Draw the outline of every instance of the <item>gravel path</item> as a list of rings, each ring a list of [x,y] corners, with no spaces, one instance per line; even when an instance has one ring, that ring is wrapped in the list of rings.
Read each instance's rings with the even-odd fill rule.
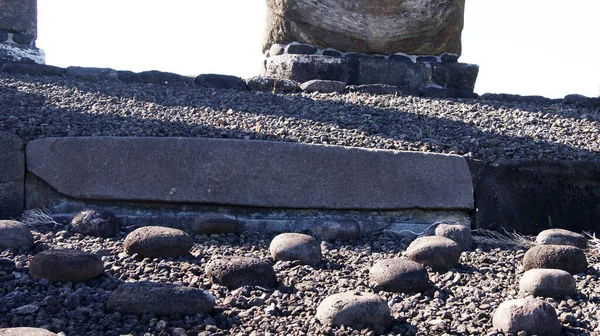
[[[428,272],[433,286],[422,294],[397,294],[380,291],[368,278],[368,271],[377,260],[401,256],[409,241],[393,233],[384,233],[348,243],[322,243],[324,262],[314,267],[287,262],[274,263],[279,285],[274,289],[243,287],[233,291],[210,283],[204,273],[204,267],[211,258],[224,255],[254,256],[272,263],[267,247],[273,237],[260,234],[197,236],[190,256],[165,259],[138,259],[123,252],[124,231],[115,239],[92,238],[70,233],[65,225],[51,229],[33,230],[37,244],[35,250],[5,250],[0,255],[15,260],[17,268],[14,273],[0,276],[0,327],[36,326],[71,335],[318,335],[377,335],[382,331],[371,328],[360,329],[323,327],[315,318],[316,307],[326,296],[340,292],[355,290],[377,293],[388,301],[393,317],[391,335],[437,335],[496,334],[491,325],[492,313],[503,301],[517,297],[519,277],[523,274],[522,261],[525,251],[485,246],[463,253],[458,266],[445,273]],[[176,314],[166,317],[124,315],[104,311],[109,295],[121,282],[139,280],[176,283],[210,291],[216,298],[217,306],[211,313],[185,317]],[[84,283],[66,284],[31,281],[27,266],[34,253],[51,247],[58,248],[76,248],[102,255],[106,272],[104,276]],[[545,299],[557,309],[563,328],[563,335],[593,335],[600,332],[600,318],[598,308],[600,301],[600,259],[596,251],[587,251],[590,267],[585,275],[576,275],[578,295],[566,300]]]
[[[503,102],[479,99],[434,99],[390,95],[374,96],[366,94],[273,94],[269,92],[242,92],[199,88],[191,84],[177,83],[167,85],[126,83],[115,80],[91,82],[65,77],[36,77],[0,73],[0,130],[19,134],[25,141],[50,136],[170,136],[257,139],[418,151],[452,153],[492,162],[499,160],[531,158],[599,161],[600,157],[600,109],[579,107],[560,103],[542,105],[533,103]]]

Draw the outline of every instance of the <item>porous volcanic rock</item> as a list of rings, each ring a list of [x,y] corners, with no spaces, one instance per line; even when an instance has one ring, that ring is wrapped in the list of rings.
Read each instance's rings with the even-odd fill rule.
[[[428,273],[423,265],[409,260],[396,258],[394,259],[386,259],[376,262],[369,271],[371,281],[376,283],[381,286],[387,291],[401,293],[405,293],[422,292],[430,286]]]
[[[530,295],[544,297],[551,297],[558,300],[566,296],[572,296],[576,291],[576,282],[573,276],[567,271],[556,269],[531,269],[524,273],[519,283],[520,295]]]
[[[461,253],[461,249],[459,245],[449,238],[437,236],[426,236],[415,239],[409,246],[406,251],[407,258],[411,260],[430,267],[435,271],[446,271],[453,267],[458,263]]]
[[[314,265],[320,263],[321,259],[321,248],[319,242],[314,238],[306,234],[294,233],[284,233],[274,237],[270,244],[269,248],[271,255],[275,261],[299,261],[304,264]]]
[[[319,239],[329,241],[339,240],[344,241],[356,239],[360,239],[361,235],[361,231],[359,223],[355,220],[348,219],[346,220],[325,220],[317,222],[311,227],[311,233]]]
[[[40,328],[22,327],[15,327],[17,328],[12,328],[0,329],[0,336],[56,336],[57,334],[45,329]]]
[[[191,231],[197,234],[204,234],[208,235],[212,234],[237,233],[240,229],[240,223],[235,216],[217,213],[206,213],[195,218],[191,225]]]
[[[524,330],[528,335],[549,336],[561,335],[561,326],[555,310],[550,304],[538,299],[533,299],[526,298],[522,299],[516,299],[503,302],[494,313],[492,323],[495,329],[500,329],[506,333],[511,333],[516,334]]]
[[[74,231],[81,233],[81,234],[106,238],[116,236],[119,232],[121,228],[121,223],[111,212],[104,210],[87,209],[79,212],[71,219],[71,226]]]
[[[324,299],[319,305],[317,309],[316,316],[320,323],[324,325],[339,326],[343,325],[350,326],[359,325],[378,326],[388,329],[391,322],[391,313],[386,301],[377,295],[373,294],[353,291],[348,292],[335,294]]]
[[[225,286],[232,290],[243,286],[260,286],[266,288],[271,288],[276,286],[277,282],[276,276],[272,265],[257,258],[249,257],[226,257],[211,260],[206,266],[205,273],[210,277],[211,282]]]
[[[36,255],[29,264],[29,270],[30,276],[34,279],[39,279],[44,278],[50,281],[65,282],[78,282],[93,279],[103,274],[104,270],[103,262],[99,256],[95,254],[83,251],[71,249],[55,249],[41,252]]]
[[[525,271],[536,268],[555,269],[559,269],[564,270],[572,274],[584,273],[587,269],[588,265],[584,251],[576,247],[567,245],[538,245],[531,248],[524,254],[523,265]]]
[[[263,43],[263,51],[268,50],[274,43],[287,44],[295,41],[323,48],[331,47],[347,52],[357,52],[388,55],[400,52],[424,55],[438,55],[445,52],[461,54],[461,34],[464,18],[464,0],[442,1],[436,0],[398,1],[362,0],[336,1],[332,0],[316,1],[307,0],[287,1],[267,0],[268,10],[265,35]]]
[[[141,257],[147,257],[151,258],[158,257],[176,257],[188,254],[194,243],[192,238],[182,230],[171,228],[156,226],[141,227],[129,233],[124,242],[124,249],[127,254],[137,254]]]
[[[548,229],[539,233],[536,238],[536,243],[542,245],[569,245],[577,247],[581,249],[586,249],[588,245],[587,239],[581,234],[567,230],[563,229]]]
[[[26,225],[18,221],[10,220],[0,220],[0,249],[9,248],[18,248],[22,246],[28,246],[30,247],[34,245],[34,239],[30,230]]]
[[[159,315],[168,315],[174,313],[189,315],[208,312],[215,306],[215,298],[209,293],[199,289],[166,283],[140,282],[121,284],[111,295],[107,303],[107,310],[130,314],[143,314],[149,312]]]

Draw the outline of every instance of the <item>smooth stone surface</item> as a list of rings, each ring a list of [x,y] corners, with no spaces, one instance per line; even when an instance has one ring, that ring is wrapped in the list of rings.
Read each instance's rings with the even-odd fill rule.
[[[50,281],[63,282],[77,282],[86,281],[96,278],[104,273],[104,267],[101,258],[95,254],[78,250],[68,249],[54,249],[38,253],[32,260],[29,265],[29,272],[31,277],[36,280],[44,278]]]
[[[391,323],[391,313],[386,301],[375,294],[350,291],[351,292],[340,293],[329,296],[322,301],[317,308],[316,317],[322,325],[339,326],[345,325],[348,326],[362,325],[371,326],[378,326],[387,329]]]
[[[292,80],[286,79],[282,79],[266,76],[257,76],[246,79],[246,84],[249,90],[255,91],[276,92],[296,92],[300,90],[299,83]]]
[[[320,243],[314,238],[306,234],[294,233],[283,233],[274,237],[270,244],[269,248],[271,255],[275,261],[299,261],[304,264],[315,265],[321,262],[321,250]]]
[[[464,225],[456,224],[450,224],[440,223],[434,225],[424,232],[423,231],[422,235],[427,236],[437,236],[449,238],[458,244],[462,251],[467,251],[471,250],[472,242],[472,233],[470,228]]]
[[[576,232],[597,231],[600,218],[600,162],[540,160],[524,160],[515,162],[511,161],[486,166],[480,174],[475,194],[477,199],[476,225],[478,228],[501,231],[505,229],[510,232],[515,231],[525,235],[536,235],[543,230],[553,228],[566,228]]]
[[[265,207],[328,209],[407,209],[464,210],[473,208],[472,180],[466,160],[461,156],[382,150],[278,142],[181,138],[91,137],[33,139],[26,147],[28,171],[41,178],[61,193],[77,199],[146,201],[201,203]]]
[[[561,335],[561,326],[555,310],[550,304],[538,299],[514,299],[502,303],[495,312],[493,316],[492,323],[493,327],[501,330],[506,333],[512,333],[516,335],[518,332],[525,331],[530,335],[545,336],[557,336]]]
[[[310,92],[331,93],[343,93],[346,87],[345,83],[340,81],[320,80],[311,80],[301,84],[300,87],[304,92],[312,93]]]
[[[65,69],[65,75],[76,78],[82,80],[86,80],[95,81],[107,79],[117,79],[118,75],[116,70],[109,68],[84,67],[74,66],[70,66]]]
[[[147,226],[138,228],[128,234],[124,242],[124,248],[125,252],[131,255],[136,254],[143,258],[170,257],[177,257],[185,255],[189,253],[194,243],[192,238],[182,230],[171,228],[156,226]]]
[[[538,245],[531,248],[525,253],[523,261],[523,267],[525,271],[536,268],[553,269],[558,269],[566,271],[572,274],[584,273],[587,269],[588,265],[584,251],[573,246],[563,245]]]
[[[13,74],[26,74],[38,76],[60,76],[64,73],[65,69],[60,67],[43,64],[31,63],[18,63],[10,62],[4,64],[0,67],[0,71]]]
[[[16,218],[22,214],[24,209],[24,173],[25,163],[24,148],[22,140],[15,134],[4,132],[0,132],[0,220],[14,218]]]
[[[371,268],[369,272],[371,281],[383,287],[385,291],[400,293],[414,293],[421,292],[430,287],[429,278],[427,271],[423,265],[409,260],[399,259],[386,259],[376,262]]]
[[[194,288],[165,283],[139,282],[121,284],[111,295],[107,303],[107,310],[120,312],[126,314],[142,314],[151,312],[157,315],[168,315],[173,313],[177,313],[187,315],[192,315],[209,312],[215,305],[215,299],[210,293]]]
[[[241,223],[237,220],[235,216],[218,213],[208,213],[197,216],[191,224],[191,231],[197,234],[207,234],[205,235],[215,234],[236,233],[240,231],[241,227]]]
[[[287,44],[294,41],[305,43],[322,48],[332,47],[346,52],[357,52],[389,55],[398,52],[422,55],[438,55],[444,52],[461,54],[461,34],[464,18],[464,0],[443,1],[437,0],[396,1],[366,0],[350,0],[342,2],[333,0],[314,1],[308,0],[287,1],[267,0],[268,11],[263,46],[263,51],[267,50],[273,43]]]
[[[244,80],[239,77],[229,75],[213,74],[201,74],[195,78],[194,83],[198,86],[207,88],[220,89],[231,89],[235,90],[244,91],[248,90]]]
[[[18,221],[10,220],[0,220],[0,249],[11,248],[17,249],[22,246],[26,246],[30,247],[34,245],[34,239],[30,230],[26,225]]]
[[[10,328],[0,329],[0,336],[55,336],[58,335],[54,333],[45,329],[38,328],[24,327],[18,327],[14,328]]]
[[[574,278],[570,273],[563,270],[555,269],[543,269],[531,269],[525,272],[522,277],[519,284],[520,294],[523,295],[530,295],[544,297],[551,297],[558,300],[566,296],[573,296],[576,292],[576,282]]]
[[[445,88],[471,92],[473,92],[476,81],[479,71],[479,66],[474,64],[460,63],[438,63],[433,65],[432,73],[431,77],[433,82]]]
[[[587,249],[588,245],[587,239],[581,234],[567,230],[561,229],[549,229],[541,232],[537,235],[536,239],[536,243],[542,245],[569,245],[577,247],[581,249]]]
[[[230,289],[235,289],[244,286],[260,286],[266,288],[274,288],[277,284],[277,279],[272,265],[257,258],[249,257],[223,257],[225,258],[214,259],[207,263],[205,272],[211,280],[211,282],[228,287]]]
[[[356,220],[349,219],[343,220],[325,220],[317,221],[311,228],[312,235],[319,239],[327,241],[333,241],[337,240],[344,241],[359,239],[361,238],[361,229],[359,224]]]
[[[71,226],[73,230],[84,235],[94,236],[107,238],[116,236],[119,232],[121,228],[121,223],[111,212],[103,210],[87,209],[76,214],[71,221]]]
[[[25,33],[33,36],[37,36],[37,0],[0,0],[0,29],[11,32],[21,33]]]
[[[461,249],[459,245],[449,238],[436,236],[426,236],[415,239],[407,248],[406,255],[408,259],[430,267],[435,271],[446,271],[458,264],[461,253]]]

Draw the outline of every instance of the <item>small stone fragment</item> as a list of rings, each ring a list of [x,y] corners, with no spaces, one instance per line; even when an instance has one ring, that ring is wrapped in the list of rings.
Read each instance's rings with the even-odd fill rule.
[[[358,325],[389,328],[391,321],[391,313],[386,301],[377,295],[369,293],[350,291],[351,292],[340,293],[332,295],[324,299],[319,305],[317,309],[316,316],[320,323],[327,326],[353,326]]]
[[[247,257],[226,257],[212,260],[206,265],[206,274],[210,277],[211,282],[225,286],[232,290],[243,286],[258,286],[268,288],[274,288],[277,284],[277,280],[272,265],[257,258]]]
[[[276,261],[299,261],[304,264],[314,265],[321,262],[321,248],[319,242],[314,238],[306,234],[294,233],[284,233],[277,236],[271,241],[269,249],[272,257]]]
[[[567,271],[556,269],[531,269],[523,274],[519,284],[520,294],[525,296],[530,295],[544,297],[551,297],[558,300],[566,296],[573,296],[576,292],[576,282],[573,276]]]
[[[587,260],[584,251],[576,247],[567,245],[538,245],[531,248],[524,254],[523,265],[525,271],[536,268],[553,269],[559,269],[564,270],[572,274],[584,273],[588,267]]]
[[[398,259],[386,259],[376,262],[370,270],[370,280],[383,287],[384,290],[399,293],[413,293],[422,292],[430,286],[428,273],[424,266],[418,263],[409,260],[396,258]]]
[[[87,209],[79,212],[75,215],[71,221],[71,226],[74,231],[86,235],[107,238],[116,236],[121,229],[121,223],[110,211]]]
[[[124,248],[125,252],[131,255],[137,253],[141,258],[170,257],[176,257],[185,255],[189,253],[194,243],[193,239],[186,233],[181,230],[172,228],[156,226],[141,227],[129,233],[124,242]]]
[[[83,251],[71,249],[55,249],[41,252],[36,255],[29,264],[29,269],[30,275],[33,279],[38,280],[44,278],[50,281],[63,282],[75,282],[86,281],[97,277],[104,273],[104,267],[101,258],[95,254]]]
[[[541,232],[537,235],[536,239],[536,243],[542,245],[569,245],[577,247],[581,249],[587,249],[588,245],[587,239],[581,234],[567,230],[561,229],[549,229]]]
[[[411,260],[425,265],[430,267],[435,271],[446,271],[453,267],[458,263],[461,253],[461,249],[458,244],[449,238],[436,236],[427,236],[418,238],[411,243],[406,250],[406,256]]]
[[[524,298],[525,299],[516,299],[503,302],[498,308],[494,314],[492,322],[494,328],[500,329],[505,333],[511,333],[516,334],[521,331],[526,331],[529,335],[548,336],[557,336],[561,335],[561,326],[554,308],[549,304],[541,300]]]
[[[30,247],[34,245],[34,240],[31,232],[29,228],[24,224],[20,222],[12,220],[0,220],[0,249],[11,248],[17,249],[22,246],[26,246]]]

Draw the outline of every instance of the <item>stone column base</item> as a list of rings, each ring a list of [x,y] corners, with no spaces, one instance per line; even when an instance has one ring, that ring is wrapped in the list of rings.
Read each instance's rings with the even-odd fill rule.
[[[28,63],[32,63],[45,64],[45,55],[42,50],[30,45],[26,45],[9,43],[0,43],[0,65],[10,62]]]

